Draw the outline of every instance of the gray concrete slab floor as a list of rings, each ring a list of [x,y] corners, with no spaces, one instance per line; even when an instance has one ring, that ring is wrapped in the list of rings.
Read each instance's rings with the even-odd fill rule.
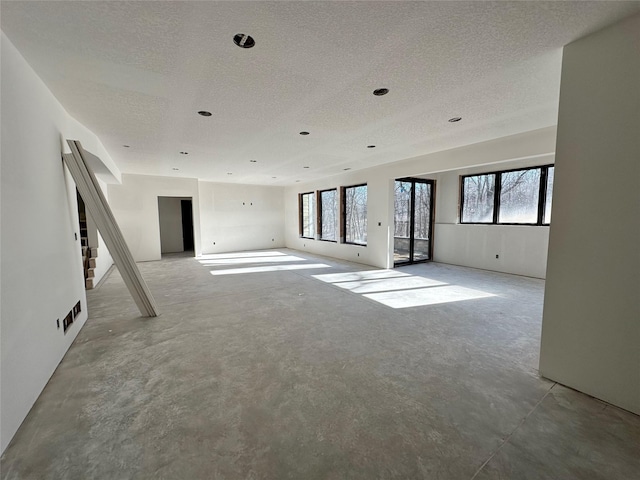
[[[89,319],[2,457],[2,479],[542,479],[640,479],[640,417],[539,377],[537,370],[544,281],[435,263],[409,266],[387,271],[285,249],[273,251],[211,255],[199,259],[176,255],[139,265],[157,301],[161,315],[153,319],[141,318],[116,270],[98,288],[88,293]]]

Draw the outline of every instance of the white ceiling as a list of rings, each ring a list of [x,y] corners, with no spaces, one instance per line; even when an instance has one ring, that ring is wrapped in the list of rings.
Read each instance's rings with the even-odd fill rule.
[[[71,115],[97,134],[123,173],[196,177],[204,180],[272,185],[283,185],[363,168],[556,124],[562,46],[640,10],[640,2],[240,2],[63,2],[1,1],[1,27]],[[256,47],[242,50],[231,41],[236,32],[254,36]],[[391,91],[384,97],[373,96],[371,91],[384,86]],[[200,109],[214,113],[209,119],[196,114]],[[462,122],[448,123],[448,118],[462,116]]]

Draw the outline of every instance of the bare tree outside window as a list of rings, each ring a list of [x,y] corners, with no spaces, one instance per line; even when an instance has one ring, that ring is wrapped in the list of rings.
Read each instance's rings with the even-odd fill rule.
[[[337,241],[338,233],[338,195],[336,189],[320,191],[321,225],[321,240]]]
[[[554,167],[548,167],[547,177],[546,194],[544,215],[543,222],[545,224],[549,224],[551,219],[552,195],[553,191],[554,173]]]
[[[462,176],[462,200],[461,223],[479,223],[529,225],[548,225],[550,221],[554,174],[553,164],[544,166],[526,168],[476,175]]]
[[[306,238],[314,238],[315,232],[315,196],[313,192],[309,193],[301,194],[301,220],[302,224],[301,235]]]
[[[344,221],[345,225],[344,229],[345,233],[345,242],[363,245],[367,244],[367,185],[359,185],[361,186],[345,187],[344,191],[345,195],[344,201],[345,215]]]
[[[538,206],[540,186],[541,170],[540,168],[522,170],[505,172],[501,174],[500,202],[498,219],[499,223],[525,223],[536,224],[538,216]]]
[[[469,176],[464,177],[463,186],[464,195],[461,222],[478,223],[491,223],[493,220],[494,204],[495,186],[496,174],[486,174],[484,175]]]
[[[411,182],[401,181],[396,181],[395,184],[394,207],[394,237],[401,238],[409,238],[410,232],[411,199]]]

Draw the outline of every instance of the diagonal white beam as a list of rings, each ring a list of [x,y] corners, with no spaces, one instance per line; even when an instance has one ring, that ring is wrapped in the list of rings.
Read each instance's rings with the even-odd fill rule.
[[[72,154],[63,153],[63,159],[73,178],[86,207],[93,218],[100,233],[122,277],[142,315],[146,317],[154,317],[158,315],[155,302],[134,260],[118,225],[95,177],[84,157],[85,153],[79,141],[67,140]]]

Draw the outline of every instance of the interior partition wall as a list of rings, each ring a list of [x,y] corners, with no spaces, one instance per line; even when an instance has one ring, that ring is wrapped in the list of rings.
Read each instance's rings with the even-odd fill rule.
[[[434,181],[430,180],[414,178],[403,178],[395,181],[394,198],[394,265],[396,266],[428,261],[432,259],[433,240],[434,198]]]

